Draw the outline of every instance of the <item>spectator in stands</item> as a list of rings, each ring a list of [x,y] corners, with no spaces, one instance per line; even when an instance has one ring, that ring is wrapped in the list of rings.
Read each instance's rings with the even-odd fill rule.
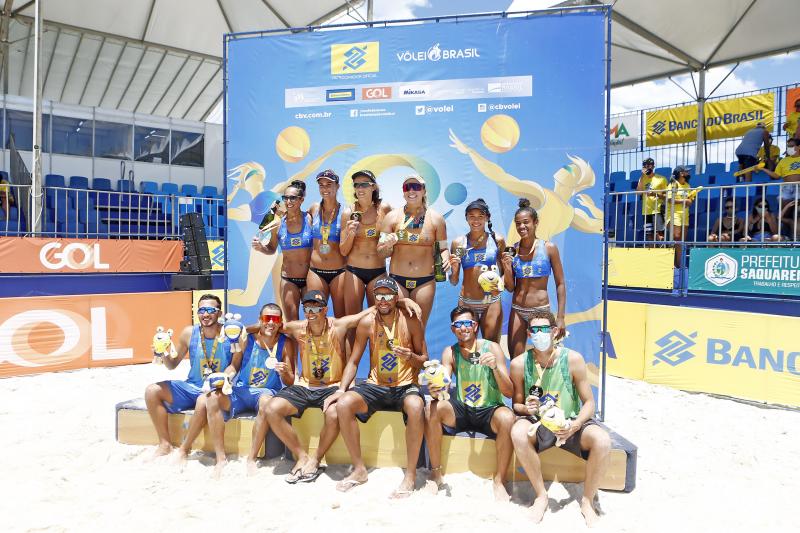
[[[761,242],[768,241],[781,241],[777,218],[771,211],[768,203],[764,197],[757,199],[757,200],[748,218],[747,227],[745,234],[740,240],[744,242],[757,241]]]
[[[729,242],[743,240],[745,233],[746,223],[744,219],[736,215],[734,199],[728,197],[724,203],[724,211],[714,224],[710,234],[708,236],[708,240],[712,242]]]
[[[781,214],[782,232],[782,240],[796,241],[800,241],[800,204],[796,203],[791,203],[793,204],[785,206]]]
[[[773,138],[771,134],[769,134],[764,146],[759,149],[757,157],[759,163],[764,162],[767,169],[774,170],[780,158],[780,150],[778,146],[773,144]]]
[[[10,207],[14,205],[14,198],[8,181],[0,176],[0,208],[4,213],[6,220],[10,215]]]
[[[758,154],[759,150],[762,146],[766,146],[769,135],[763,122],[759,122],[756,127],[746,132],[742,138],[740,143],[736,149],[735,153],[738,159],[740,171],[758,164]],[[749,172],[739,177],[739,181],[749,182],[752,178],[752,172]]]
[[[680,262],[682,245],[678,243],[685,238],[686,230],[689,224],[689,210],[696,193],[691,192],[691,187],[688,182],[690,177],[690,172],[685,166],[676,166],[673,171],[673,177],[669,185],[666,200],[666,218],[671,230],[671,240],[675,241],[675,267],[680,267]]]
[[[787,133],[787,137],[792,138],[800,139],[800,97],[794,101],[794,112],[787,114],[785,124],[784,122],[783,128]]]
[[[795,203],[800,197],[800,140],[793,138],[787,140],[787,144],[786,157],[779,162],[774,171],[763,169],[772,179],[783,179],[786,184],[781,186],[779,198],[779,205],[778,210],[782,213],[785,208]]]
[[[663,232],[664,224],[663,218],[661,212],[663,205],[663,201],[667,187],[667,178],[658,174],[654,173],[654,160],[651,158],[646,158],[643,162],[642,174],[639,179],[636,190],[640,192],[646,191],[643,195],[641,200],[642,206],[642,214],[644,218],[643,228],[644,232],[644,240],[663,240],[664,236]]]
[[[341,228],[340,207],[337,197],[339,186],[339,176],[330,169],[319,173],[316,178],[320,193],[321,201],[313,204],[309,210],[309,214],[312,218],[312,234],[314,239],[309,271],[306,279],[310,290],[318,290],[331,298],[335,317],[345,316],[345,274],[346,259],[340,251]]]
[[[361,454],[360,436],[357,419],[364,423],[378,410],[402,411],[406,423],[405,440],[407,452],[407,468],[402,482],[391,494],[391,498],[405,498],[411,495],[416,481],[416,469],[423,437],[425,400],[418,385],[418,372],[428,358],[423,325],[419,317],[410,318],[402,314],[397,305],[400,294],[399,284],[393,278],[383,277],[376,282],[373,291],[376,304],[359,322],[353,347],[337,391],[326,400],[326,407],[335,402],[342,435],[353,463],[353,472],[337,484],[337,490],[345,492],[368,481],[368,473]],[[367,381],[349,389],[368,341],[370,346],[370,369]]]
[[[514,391],[513,408],[519,417],[511,432],[514,450],[536,494],[532,509],[533,521],[540,522],[548,506],[548,498],[543,479],[539,454],[561,442],[561,449],[583,458],[587,459],[583,494],[579,505],[588,527],[593,525],[600,519],[592,504],[607,466],[611,445],[610,435],[594,421],[595,402],[587,374],[587,366],[582,354],[554,344],[559,328],[553,315],[548,311],[536,311],[529,321],[528,338],[533,347],[511,361],[510,373]],[[563,412],[568,422],[566,429],[554,432],[539,424],[539,406],[547,400],[552,400]],[[535,435],[528,436],[532,429]]]
[[[215,295],[205,294],[199,298],[197,313],[200,324],[186,327],[181,333],[176,348],[177,355],[173,357],[167,353],[162,359],[167,369],[175,369],[188,352],[190,361],[189,375],[185,381],[171,380],[149,385],[146,389],[144,397],[150,416],[159,438],[159,443],[154,453],[154,457],[168,454],[172,448],[169,432],[168,413],[177,413],[190,409],[195,410],[190,421],[184,442],[179,450],[179,458],[182,462],[187,456],[193,442],[207,423],[207,414],[206,407],[207,395],[203,393],[202,388],[205,378],[210,374],[224,372],[230,379],[235,375],[241,362],[241,352],[233,352],[227,338],[219,339],[221,324],[217,322],[221,315],[222,301]]]
[[[451,327],[457,342],[445,348],[442,354],[442,365],[446,374],[455,382],[456,391],[448,401],[433,399],[430,405],[426,422],[426,437],[431,465],[430,490],[435,494],[443,484],[441,458],[442,426],[447,426],[448,431],[454,434],[464,431],[478,431],[490,437],[496,437],[496,467],[493,480],[494,498],[499,501],[509,501],[509,495],[504,485],[512,452],[510,431],[515,419],[513,411],[504,405],[504,398],[513,396],[513,386],[508,373],[506,359],[500,346],[489,340],[477,338],[478,325],[476,311],[466,307],[458,306],[450,313]],[[436,397],[442,391],[429,385],[430,396]]]

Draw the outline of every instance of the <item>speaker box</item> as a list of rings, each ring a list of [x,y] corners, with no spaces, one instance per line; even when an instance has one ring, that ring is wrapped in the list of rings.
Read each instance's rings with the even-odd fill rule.
[[[212,288],[211,275],[187,274],[172,274],[171,286],[172,290],[208,290]]]
[[[181,215],[179,221],[181,228],[186,227],[197,227],[204,228],[205,225],[203,217],[201,213],[192,212]]]
[[[207,241],[200,241],[184,240],[184,256],[209,256],[210,254],[208,246]]]
[[[185,260],[181,262],[181,270],[184,272],[195,273],[199,273],[203,271],[210,271],[212,267],[211,259],[208,255],[202,256],[186,256]],[[184,269],[184,262],[186,265],[186,269]]]
[[[190,227],[186,226],[181,228],[183,240],[185,242],[207,243],[206,235],[203,227]]]

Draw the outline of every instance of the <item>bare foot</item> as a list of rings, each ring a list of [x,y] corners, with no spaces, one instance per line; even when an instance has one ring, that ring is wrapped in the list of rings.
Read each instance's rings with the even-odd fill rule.
[[[412,493],[414,489],[415,482],[415,478],[406,475],[400,485],[393,491],[389,497],[392,499],[400,499],[409,497]]]
[[[160,443],[153,451],[147,459],[148,462],[160,457],[171,454],[172,449],[172,445],[169,443]]]
[[[599,521],[599,517],[592,504],[591,500],[587,499],[586,497],[582,497],[580,507],[581,512],[584,517],[587,527],[593,527]]]
[[[510,497],[502,481],[496,480],[493,483],[493,491],[496,502],[510,502]]]
[[[255,459],[248,457],[246,461],[246,475],[251,477],[257,474],[258,465]]]
[[[176,454],[172,461],[174,465],[175,465],[182,471],[185,467],[187,462],[188,452],[181,447],[176,450]]]
[[[300,457],[299,457],[297,461],[290,471],[286,478],[286,481],[291,484],[296,483],[302,475],[302,470],[306,462],[309,458],[309,456],[305,455]]]
[[[314,473],[318,468],[319,464],[319,460],[314,457],[309,456],[308,458],[302,467],[301,471],[301,475],[305,476]]]
[[[548,498],[546,494],[536,497],[531,507],[531,511],[532,519],[534,523],[539,523],[542,521],[544,513],[545,513],[548,507]]]
[[[435,496],[442,487],[444,483],[441,466],[440,467],[432,468],[431,467],[429,480],[426,482],[424,490],[428,493]]]
[[[366,469],[356,469],[348,476],[337,483],[336,489],[341,492],[347,492],[355,487],[363,484],[368,481],[368,475]]]
[[[227,464],[227,459],[221,459],[216,462],[212,476],[213,479],[218,480],[222,477],[223,470]]]

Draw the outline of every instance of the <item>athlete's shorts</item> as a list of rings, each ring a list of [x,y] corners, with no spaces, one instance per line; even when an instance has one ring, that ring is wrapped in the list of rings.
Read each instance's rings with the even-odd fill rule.
[[[241,415],[243,413],[257,413],[259,408],[259,400],[262,395],[273,396],[277,394],[277,390],[266,388],[262,388],[243,386],[238,387],[234,387],[230,399],[230,411],[223,411],[223,417],[226,422],[231,418]]]
[[[581,435],[586,428],[592,425],[598,425],[594,419],[590,419],[582,425],[580,429],[571,436],[565,442],[560,448],[584,459],[588,459],[589,452],[581,449],[580,443]],[[555,446],[557,440],[555,434],[550,430],[542,425],[540,425],[537,430],[535,448],[538,453],[540,453]]]
[[[449,401],[455,413],[455,426],[451,427],[444,425],[443,426],[455,434],[465,431],[477,431],[491,438],[497,437],[495,433],[491,428],[491,421],[495,411],[500,408],[509,408],[504,405],[500,405],[481,407],[472,407],[459,400],[452,395]]]
[[[405,398],[410,395],[415,395],[421,397],[424,405],[424,397],[420,390],[418,385],[413,384],[392,387],[382,386],[364,382],[354,387],[352,390],[361,396],[364,400],[368,408],[367,413],[355,415],[360,421],[365,423],[376,411],[381,410],[402,412]],[[405,423],[407,416],[403,411],[403,418]]]
[[[298,385],[292,385],[281,390],[275,397],[286,399],[299,412],[293,416],[298,418],[302,416],[305,409],[310,407],[314,407],[322,409],[325,399],[338,390],[338,386],[332,386],[316,389],[312,389]]]
[[[172,396],[172,403],[164,402],[163,403],[168,413],[178,413],[187,410],[194,409],[198,397],[203,394],[201,387],[185,381],[173,380],[169,380],[161,383],[166,383],[170,389]]]

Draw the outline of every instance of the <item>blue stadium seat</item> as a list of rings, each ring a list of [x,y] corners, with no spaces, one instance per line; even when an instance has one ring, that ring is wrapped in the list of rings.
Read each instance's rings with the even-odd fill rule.
[[[161,192],[165,194],[171,194],[177,196],[180,194],[178,185],[173,183],[162,183],[161,188]]]
[[[201,192],[201,196],[208,198],[217,198],[219,195],[217,188],[214,186],[203,186]]]
[[[58,233],[67,237],[77,238],[85,236],[86,230],[86,225],[73,219],[66,221],[60,221],[57,223]]]
[[[0,219],[0,236],[15,235],[19,234],[20,232],[18,223],[16,219],[7,221],[4,219]]]
[[[728,165],[729,172],[731,173],[735,172],[739,170],[739,165],[738,160],[734,160],[736,161],[731,161]]]
[[[182,195],[190,197],[195,197],[199,196],[198,190],[196,185],[192,184],[183,184],[180,190]]]
[[[95,190],[108,191],[112,191],[110,179],[106,178],[94,178],[92,182],[92,188]]]
[[[706,174],[710,176],[718,176],[722,174],[726,173],[726,168],[724,163],[709,163],[706,168]]]
[[[132,181],[127,179],[118,179],[117,182],[117,191],[122,192],[136,192]]]
[[[655,169],[655,173],[665,177],[670,178],[672,174],[672,168],[670,167],[659,167]]]
[[[90,221],[86,225],[86,229],[89,234],[89,237],[95,237],[104,238],[108,237],[108,225],[102,222],[96,223],[98,222]]]
[[[74,198],[66,193],[69,191],[56,189],[45,189],[45,203],[46,207],[59,211],[63,211],[66,209],[74,207]]]
[[[45,176],[44,185],[47,187],[66,187],[64,175],[52,174],[48,174]]]
[[[151,181],[142,181],[140,184],[140,189],[142,193],[157,194],[158,192],[158,183]]]
[[[5,171],[0,171],[0,178],[7,180],[8,180],[8,173]]]
[[[71,176],[69,180],[69,184],[70,188],[83,189],[89,189],[89,181],[87,177],[81,176]]]
[[[710,185],[709,180],[709,174],[692,174],[690,180],[690,184],[694,187],[701,186],[705,187]]]

